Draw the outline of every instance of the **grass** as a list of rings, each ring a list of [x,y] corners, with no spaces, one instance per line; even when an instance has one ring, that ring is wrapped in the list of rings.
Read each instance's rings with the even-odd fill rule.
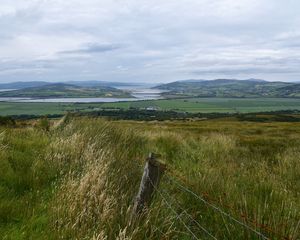
[[[47,230],[45,226],[48,220],[46,209],[49,202],[49,196],[51,192],[51,187],[50,183],[55,175],[46,167],[47,163],[44,162],[45,149],[50,139],[42,132],[32,129],[12,129],[8,128],[4,129],[0,129],[0,160],[1,162],[0,173],[0,234],[2,239],[41,239]]]
[[[49,133],[35,127],[19,128],[1,128],[0,133],[0,160],[1,164],[0,175],[0,235],[8,239],[89,239],[193,239],[185,228],[168,206],[164,199],[174,208],[188,227],[201,239],[208,239],[207,235],[181,211],[181,207],[198,222],[219,239],[261,239],[254,234],[218,213],[179,188],[169,178],[174,178],[182,184],[231,215],[266,235],[271,239],[298,239],[300,235],[299,227],[300,211],[300,170],[299,166],[300,142],[300,123],[271,122],[266,123],[241,122],[230,118],[202,121],[177,121],[151,122],[117,121],[111,122],[100,119],[79,118],[66,122],[55,123]],[[168,171],[163,177],[159,188],[162,194],[157,193],[147,215],[130,225],[132,202],[137,192],[145,158],[149,151],[160,153],[162,159],[172,171]]]
[[[229,113],[238,112],[257,112],[270,111],[289,110],[300,109],[300,99],[268,98],[203,98],[191,98],[189,99],[179,99],[159,100],[155,100],[136,102],[114,103],[107,103],[103,104],[103,107],[115,107],[127,109],[131,107],[136,108],[145,108],[151,106],[157,107],[158,109],[165,110],[185,111],[190,112],[231,112]]]
[[[201,112],[207,113],[218,112],[227,112],[231,113],[240,112],[244,113],[289,110],[300,110],[300,99],[282,98],[206,98],[193,98],[189,99],[180,99],[158,100],[153,100],[129,102],[105,103],[20,103],[0,102],[0,115],[19,115],[23,114],[34,115],[57,114],[62,114],[68,111],[78,111],[82,112],[87,111],[96,111],[103,108],[117,108],[124,109],[135,108],[144,109],[148,107],[156,107],[161,110],[168,110],[192,112],[192,113]]]

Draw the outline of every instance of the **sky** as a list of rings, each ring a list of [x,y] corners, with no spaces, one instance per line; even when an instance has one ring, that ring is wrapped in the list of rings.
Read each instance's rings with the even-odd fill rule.
[[[300,0],[294,0],[98,0],[0,0],[0,82],[25,81],[55,81],[88,80],[159,83],[185,79],[200,79],[233,78],[237,79],[258,78],[273,81],[300,81]]]

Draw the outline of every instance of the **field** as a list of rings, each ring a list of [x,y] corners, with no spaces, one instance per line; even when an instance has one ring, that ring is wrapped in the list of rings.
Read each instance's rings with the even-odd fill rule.
[[[152,107],[159,110],[170,110],[195,113],[200,112],[208,113],[215,112],[227,112],[231,113],[242,112],[240,113],[257,112],[275,111],[284,110],[300,110],[300,99],[278,98],[254,98],[250,99],[234,98],[194,98],[190,99],[155,100],[130,102],[108,103],[18,103],[0,102],[0,115],[18,115],[23,114],[34,115],[57,114],[62,114],[68,111],[93,111],[105,108],[117,108],[124,109],[135,108],[144,109],[148,107]]]
[[[82,117],[52,122],[48,132],[46,120],[23,122],[14,127],[0,127],[0,236],[4,239],[132,239],[211,239],[206,230],[217,239],[264,239],[264,235],[270,239],[299,239],[300,235],[300,180],[299,156],[300,152],[300,123],[275,122],[265,123],[240,122],[232,118],[201,121],[166,121],[162,122],[110,121]],[[143,170],[144,160],[150,151],[161,154],[160,158],[167,166],[167,170],[156,193],[152,204],[145,215],[129,225],[132,203],[137,191]],[[188,189],[252,229],[250,230],[212,208],[175,184],[174,180]],[[198,238],[193,238],[191,232]]]
[[[189,99],[180,99],[160,100],[148,101],[136,102],[114,103],[109,103],[103,104],[103,107],[108,107],[131,108],[138,108],[155,107],[161,110],[170,110],[192,112],[231,112],[229,113],[238,112],[259,112],[268,111],[289,110],[300,109],[300,99],[269,98],[250,98],[246,99],[240,98],[193,98]]]
[[[0,102],[0,115],[4,116],[9,115],[20,115],[24,114],[29,115],[36,115],[57,114],[62,114],[66,111],[72,111],[77,110],[75,106],[71,104],[49,103],[18,103],[4,102]]]

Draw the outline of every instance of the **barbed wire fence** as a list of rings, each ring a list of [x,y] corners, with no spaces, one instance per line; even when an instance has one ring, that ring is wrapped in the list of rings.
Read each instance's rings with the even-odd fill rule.
[[[139,193],[135,202],[135,204],[141,204],[141,209],[150,206],[154,192],[158,194],[158,195],[168,208],[176,217],[180,223],[191,237],[196,240],[201,239],[197,234],[199,230],[204,234],[211,239],[218,240],[214,233],[210,231],[192,216],[189,214],[188,210],[181,206],[178,200],[171,196],[165,189],[159,189],[158,184],[163,174],[169,185],[170,183],[183,193],[188,194],[198,201],[222,216],[237,224],[252,234],[256,235],[258,239],[267,240],[272,239],[266,235],[267,234],[259,230],[269,230],[270,233],[275,234],[276,232],[266,228],[255,225],[255,227],[249,225],[245,220],[248,219],[244,217],[242,221],[233,216],[215,204],[207,200],[202,196],[196,193],[184,184],[182,182],[183,177],[178,175],[174,170],[167,168],[165,164],[160,163],[156,158],[155,154],[150,154],[148,157],[144,168],[144,172],[140,187]],[[292,240],[292,238],[278,234],[276,239]],[[197,233],[190,226],[192,222],[197,228]],[[164,236],[163,231],[158,228],[156,229]],[[189,221],[189,223],[182,217],[186,216]],[[135,209],[134,215],[138,212]],[[254,222],[250,220],[247,222]],[[138,164],[141,168],[142,165]],[[144,196],[142,195],[144,190]]]

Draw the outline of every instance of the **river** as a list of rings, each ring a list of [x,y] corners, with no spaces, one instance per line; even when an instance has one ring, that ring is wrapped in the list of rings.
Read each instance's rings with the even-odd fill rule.
[[[117,87],[120,89],[129,91],[133,97],[134,98],[116,98],[112,97],[100,98],[31,98],[9,97],[0,97],[0,102],[15,102],[40,103],[90,103],[111,102],[134,101],[149,100],[153,100],[160,99],[162,98],[161,94],[163,91],[156,89],[147,88],[140,86],[131,86],[129,87]],[[0,89],[0,91],[6,91],[1,89]]]

